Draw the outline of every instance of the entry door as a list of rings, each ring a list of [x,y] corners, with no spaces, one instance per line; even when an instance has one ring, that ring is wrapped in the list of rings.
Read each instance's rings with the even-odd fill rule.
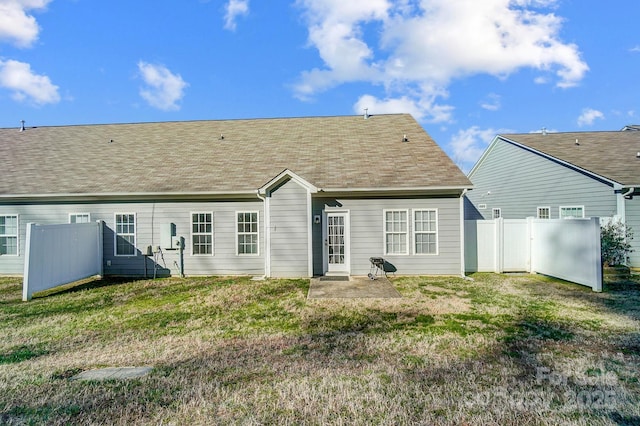
[[[349,217],[347,212],[329,212],[326,214],[325,245],[325,258],[326,272],[333,273],[339,272],[344,273],[349,273],[350,268],[349,249]]]

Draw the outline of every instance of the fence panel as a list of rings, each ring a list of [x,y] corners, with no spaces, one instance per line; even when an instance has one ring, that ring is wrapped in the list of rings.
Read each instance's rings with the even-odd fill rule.
[[[535,272],[559,278],[591,287],[595,291],[602,291],[602,273],[600,243],[600,230],[598,218],[586,219],[560,220],[538,219],[522,219],[470,220],[465,222],[465,271],[470,272]]]
[[[602,291],[602,273],[599,218],[551,220],[532,219],[532,270],[538,273],[552,276],[591,287],[595,291]]]
[[[103,265],[102,222],[86,223],[51,225],[39,225],[32,223],[27,224],[23,286],[23,300],[30,300],[33,293],[89,277],[103,274]]]

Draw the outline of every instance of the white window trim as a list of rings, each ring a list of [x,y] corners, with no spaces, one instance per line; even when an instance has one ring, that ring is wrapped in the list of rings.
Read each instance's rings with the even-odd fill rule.
[[[383,209],[382,221],[383,241],[383,252],[385,256],[406,256],[410,254],[410,250],[409,246],[411,243],[410,239],[411,235],[411,218],[409,209]],[[407,220],[407,228],[405,232],[406,236],[406,247],[405,252],[401,253],[387,253],[387,235],[394,232],[387,232],[386,227],[386,218],[387,212],[405,212]]]
[[[137,214],[130,212],[115,212],[114,215],[114,257],[137,257]],[[118,235],[132,235],[130,234],[117,234],[117,215],[133,215],[134,219],[134,232],[133,234],[134,240],[133,244],[134,248],[134,254],[117,254],[117,239]]]
[[[551,219],[551,210],[550,206],[540,206],[536,208],[536,218],[539,219]],[[548,218],[541,218],[540,212],[542,209],[546,209],[548,214]]]
[[[492,208],[492,219],[496,220],[494,219],[502,218],[502,215],[501,208]],[[494,217],[496,216],[496,211],[497,211],[499,215],[498,217]]]
[[[194,211],[190,213],[190,238],[191,236],[190,246],[191,256],[202,257],[210,257],[214,255],[214,213],[211,211]],[[211,233],[193,233],[193,214],[211,214]],[[194,245],[194,235],[211,235],[211,254],[196,254],[193,249]],[[237,222],[236,224],[236,232],[237,230]],[[237,214],[236,216],[236,222],[237,220]]]
[[[0,216],[5,217],[15,217],[16,219],[16,234],[3,234],[0,236],[7,237],[16,237],[16,254],[1,254],[0,256],[5,257],[3,256],[18,257],[20,254],[20,219],[18,214],[0,214]]]
[[[68,223],[72,223],[71,221],[71,217],[74,216],[85,216],[85,214],[88,218],[88,222],[91,222],[91,217],[90,213],[78,212],[72,212],[74,213],[69,213],[68,218]],[[77,223],[79,222],[74,222]]]
[[[258,210],[236,210],[234,216],[235,232],[235,246],[236,256],[245,257],[253,257],[260,256],[260,215]],[[248,213],[250,214],[255,213],[257,218],[257,230],[255,233],[257,237],[256,243],[257,247],[256,253],[239,253],[239,237],[240,233],[238,231],[238,216],[239,212],[244,214]],[[255,234],[253,233],[242,233],[245,234]]]
[[[411,214],[412,224],[412,240],[413,254],[417,256],[437,256],[439,253],[439,213],[437,208],[419,208],[417,209],[413,209]],[[415,212],[435,212],[435,231],[431,232],[423,231],[416,231],[415,220]],[[436,248],[434,253],[416,253],[416,233],[424,234],[435,234],[436,241],[435,244]]]
[[[565,209],[580,209],[582,210],[582,214],[581,218],[585,218],[585,209],[584,205],[571,205],[567,206],[559,206],[559,216],[557,216],[561,219],[572,219],[576,217],[563,217],[562,214],[562,210]]]

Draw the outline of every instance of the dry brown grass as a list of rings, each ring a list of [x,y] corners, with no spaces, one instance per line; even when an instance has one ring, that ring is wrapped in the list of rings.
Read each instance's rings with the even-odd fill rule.
[[[563,424],[586,425],[640,424],[640,290],[635,282],[612,285],[600,295],[578,286],[534,276],[479,275],[472,282],[456,278],[395,278],[393,282],[404,298],[380,300],[306,300],[308,280],[276,280],[255,283],[243,278],[199,278],[86,284],[82,291],[70,289],[22,304],[18,279],[0,279],[0,424],[353,424],[514,425]],[[100,366],[152,365],[155,371],[143,378],[127,381],[86,382],[69,380],[74,373]]]

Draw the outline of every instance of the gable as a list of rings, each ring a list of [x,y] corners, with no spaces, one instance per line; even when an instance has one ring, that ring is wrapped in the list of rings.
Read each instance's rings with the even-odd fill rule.
[[[498,138],[544,156],[551,160],[598,179],[623,186],[640,186],[640,133],[633,131],[617,131],[615,132],[584,132],[502,135]]]

